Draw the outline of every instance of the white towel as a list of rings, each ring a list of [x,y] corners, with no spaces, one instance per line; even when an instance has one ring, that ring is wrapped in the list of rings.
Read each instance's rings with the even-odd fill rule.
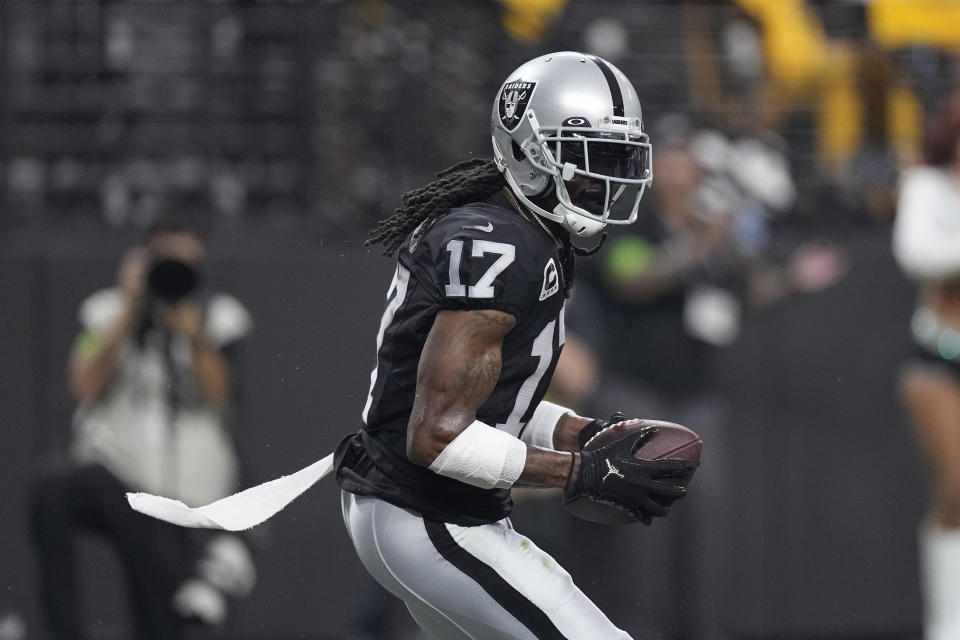
[[[333,452],[325,457],[292,474],[275,479],[226,497],[204,506],[191,508],[180,501],[145,493],[127,493],[128,501],[134,510],[170,523],[186,527],[217,529],[236,531],[248,529],[269,519],[318,481],[330,473],[333,467]]]

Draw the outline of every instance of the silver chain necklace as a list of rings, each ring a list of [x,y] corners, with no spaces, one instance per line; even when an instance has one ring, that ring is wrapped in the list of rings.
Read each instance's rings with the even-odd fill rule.
[[[548,235],[558,246],[564,246],[560,242],[544,223],[536,213],[526,211],[520,204],[511,190],[508,186],[504,186],[502,189],[508,200],[517,212],[523,217],[528,220],[532,217],[533,219]]]

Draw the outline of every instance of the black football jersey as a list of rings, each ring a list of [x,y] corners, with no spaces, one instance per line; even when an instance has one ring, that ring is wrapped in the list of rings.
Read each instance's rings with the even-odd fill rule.
[[[519,437],[545,393],[564,342],[563,313],[566,289],[561,264],[561,247],[542,227],[518,214],[499,193],[486,201],[455,208],[424,230],[416,230],[400,250],[377,338],[377,362],[363,414],[363,429],[340,444],[337,457],[338,482],[349,492],[376,496],[421,513],[424,517],[467,525],[497,521],[507,516],[512,508],[508,490],[484,490],[434,473],[409,461],[405,454],[407,424],[414,401],[419,358],[438,310],[494,309],[512,314],[518,321],[503,341],[501,374],[492,393],[477,411],[478,420]]]

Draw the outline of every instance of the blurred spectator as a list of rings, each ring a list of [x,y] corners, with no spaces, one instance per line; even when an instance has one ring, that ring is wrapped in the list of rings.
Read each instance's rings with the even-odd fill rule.
[[[555,373],[553,390],[579,411],[589,414],[598,407],[612,407],[629,415],[656,416],[690,426],[705,440],[704,456],[691,497],[677,512],[677,520],[644,532],[645,547],[657,551],[643,555],[644,573],[668,573],[673,563],[680,563],[680,582],[671,591],[658,584],[657,593],[642,593],[645,602],[646,628],[697,640],[729,638],[734,628],[718,604],[732,587],[727,535],[731,508],[727,407],[712,370],[715,350],[733,343],[739,335],[743,304],[768,304],[795,290],[815,291],[831,284],[844,272],[841,258],[830,247],[807,246],[798,251],[785,269],[761,262],[762,251],[769,238],[770,218],[790,209],[795,191],[785,159],[776,147],[752,136],[731,140],[715,130],[692,133],[682,117],[672,116],[655,128],[655,186],[641,204],[640,220],[628,229],[612,231],[606,251],[587,268],[570,305],[566,346]],[[627,544],[624,535],[610,532],[618,543]],[[684,615],[679,623],[675,612],[682,608]]]
[[[641,203],[640,221],[626,230],[614,230],[604,259],[585,268],[585,276],[571,307],[572,325],[582,325],[582,332],[567,349],[574,357],[581,347],[577,341],[602,360],[605,371],[643,380],[673,396],[696,393],[710,377],[709,354],[713,348],[731,344],[739,335],[742,306],[766,306],[796,292],[816,292],[833,284],[846,271],[842,255],[833,247],[815,242],[800,245],[781,266],[766,258],[775,222],[791,211],[796,192],[785,154],[776,143],[758,136],[731,138],[712,128],[694,131],[684,115],[664,116],[654,129],[656,181],[649,197]],[[575,405],[593,401],[603,389],[583,374],[590,368],[571,368],[560,371],[562,383],[559,388]],[[617,332],[592,333],[589,315],[607,316]]]
[[[800,199],[796,212],[803,220],[836,230],[837,225],[887,223],[893,218],[895,177],[901,165],[912,160],[919,134],[922,107],[905,65],[895,65],[895,53],[871,41],[865,5],[837,2],[731,0],[719,3],[688,3],[684,5],[691,97],[695,107],[713,121],[731,129],[754,134],[765,129],[775,130],[788,142]]]
[[[922,583],[925,608],[925,639],[948,640],[960,637],[960,97],[958,93],[933,122],[925,142],[924,165],[904,171],[893,239],[894,253],[905,272],[920,282],[920,298],[910,326],[917,351],[900,372],[901,395],[928,467],[930,486],[930,511],[919,533]]]
[[[829,103],[834,110],[848,111],[855,106],[855,117],[837,115],[833,118],[825,118],[821,126],[824,143],[826,159],[818,169],[825,190],[822,210],[818,212],[825,222],[835,222],[838,205],[849,221],[862,224],[888,224],[893,220],[896,204],[896,188],[897,176],[901,166],[915,160],[917,116],[914,97],[904,87],[903,79],[888,53],[870,44],[863,44],[853,53],[856,57],[847,74],[854,73],[857,80],[856,91],[850,90],[852,105]]]
[[[656,538],[642,545],[658,552],[642,556],[643,573],[668,572],[675,555],[667,549],[686,548],[690,565],[678,568],[686,575],[695,570],[699,577],[684,588],[684,622],[679,624],[674,613],[680,604],[671,601],[679,589],[665,589],[658,582],[657,593],[644,593],[643,626],[671,636],[681,633],[690,638],[723,637],[725,626],[718,611],[710,611],[711,595],[729,586],[723,582],[730,575],[721,564],[729,552],[719,537],[724,531],[726,481],[723,427],[726,408],[713,388],[709,362],[712,346],[697,331],[723,343],[735,337],[739,320],[739,302],[729,291],[729,262],[724,255],[731,245],[732,219],[723,211],[694,210],[695,194],[703,172],[685,144],[659,144],[654,155],[656,186],[641,205],[641,217],[629,232],[612,232],[608,247],[593,270],[586,273],[569,311],[567,341],[553,383],[580,412],[596,411],[595,407],[612,407],[629,415],[656,416],[690,426],[704,438],[706,454],[688,504],[676,510],[677,521],[642,532],[644,538]],[[697,529],[691,529],[690,513],[697,510]],[[627,542],[613,531],[620,545]],[[701,588],[702,596],[688,587]]]
[[[54,638],[80,640],[89,636],[84,625],[78,541],[81,533],[92,533],[108,541],[120,558],[131,594],[133,638],[169,640],[182,637],[185,621],[191,617],[207,623],[221,622],[226,614],[226,594],[246,595],[256,577],[247,547],[236,537],[220,535],[199,546],[192,532],[136,513],[126,504],[125,491],[159,492],[193,505],[204,504],[228,494],[237,482],[238,466],[229,427],[235,387],[234,353],[252,326],[248,311],[233,297],[200,289],[206,247],[201,236],[189,227],[168,220],[149,229],[143,245],[132,248],[122,260],[116,287],[94,292],[80,306],[81,331],[74,344],[68,367],[70,388],[79,405],[75,413],[73,437],[67,455],[44,465],[30,495],[30,521],[38,559],[43,614]]]

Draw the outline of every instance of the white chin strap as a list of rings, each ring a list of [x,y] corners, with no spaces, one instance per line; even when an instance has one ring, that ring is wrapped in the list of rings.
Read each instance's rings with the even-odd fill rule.
[[[513,194],[536,215],[540,215],[561,225],[577,237],[590,237],[601,231],[607,223],[592,219],[566,207],[562,203],[558,203],[552,211],[545,210],[534,203],[524,194],[522,188],[518,185],[511,172],[502,165],[502,157],[498,152],[497,144],[494,144],[498,164]]]
[[[594,235],[602,230],[606,226],[604,222],[591,219],[567,208],[562,203],[558,203],[552,212],[561,219],[561,224],[573,234],[579,237],[589,237]]]

